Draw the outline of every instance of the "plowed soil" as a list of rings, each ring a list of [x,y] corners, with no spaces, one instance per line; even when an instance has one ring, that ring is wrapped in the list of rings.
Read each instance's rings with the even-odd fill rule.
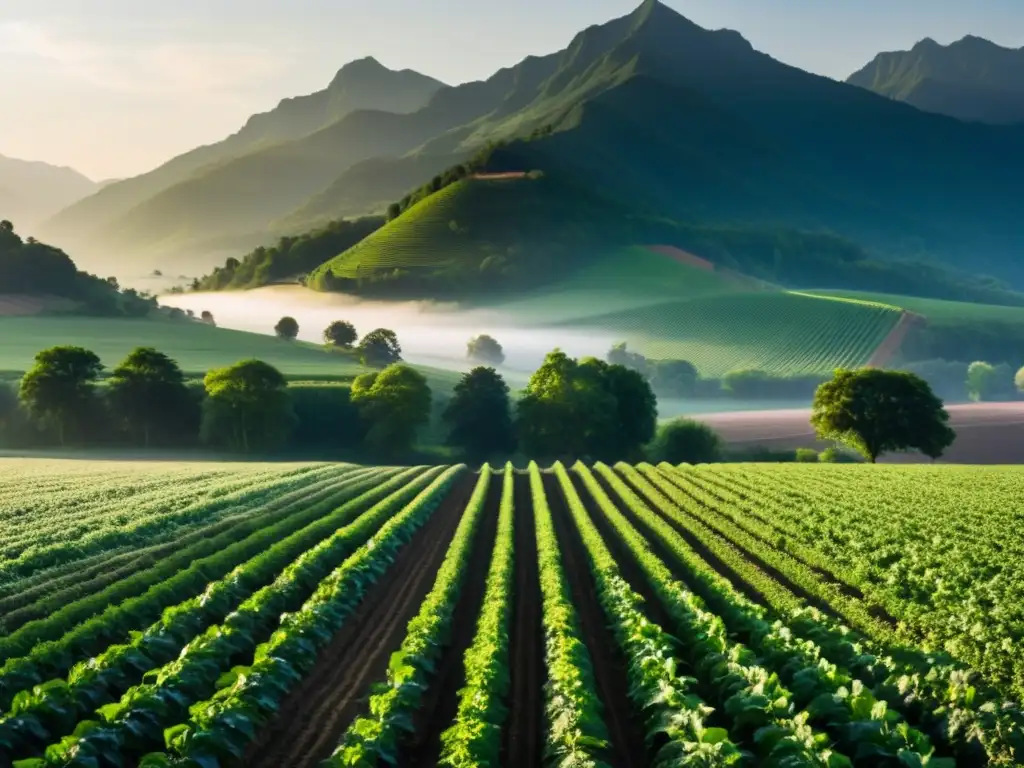
[[[275,719],[261,730],[261,737],[251,746],[242,762],[248,768],[302,768],[316,765],[330,755],[343,733],[355,718],[365,711],[371,685],[385,679],[390,656],[404,640],[407,624],[415,615],[432,585],[476,481],[476,475],[467,473],[455,486],[429,520],[403,549],[383,579],[372,588],[357,611],[321,653],[317,664],[304,681],[285,701]]]
[[[580,620],[582,635],[591,658],[597,691],[602,704],[605,723],[608,729],[611,745],[605,760],[613,768],[641,768],[649,764],[641,722],[632,716],[626,660],[618,648],[598,599],[595,582],[590,574],[587,554],[578,530],[567,508],[557,476],[546,474],[544,478],[546,493],[551,510],[572,598]],[[580,498],[588,498],[584,491]]]
[[[459,601],[453,616],[453,636],[417,713],[415,734],[404,749],[399,764],[405,768],[434,768],[437,764],[441,746],[440,736],[454,721],[459,702],[458,693],[465,684],[464,656],[473,640],[485,593],[487,576],[496,537],[503,481],[502,474],[495,473],[491,479],[483,518],[480,522],[472,546],[472,553],[465,575]]]
[[[514,487],[515,512],[515,588],[510,645],[510,663],[511,683],[508,720],[503,734],[502,765],[508,768],[536,768],[542,764],[544,738],[543,713],[545,670],[545,656],[534,514],[528,476],[517,472]]]

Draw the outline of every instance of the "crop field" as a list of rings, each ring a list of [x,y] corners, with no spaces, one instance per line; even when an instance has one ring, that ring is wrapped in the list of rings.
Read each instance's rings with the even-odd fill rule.
[[[1024,470],[1013,468],[891,467],[860,465],[585,465],[471,470],[464,465],[400,468],[330,464],[135,464],[15,460],[0,462],[0,766],[189,766],[612,766],[1010,766],[1024,762],[1024,657],[1024,542],[1019,537]]]
[[[838,367],[857,367],[866,363],[902,316],[899,309],[876,303],[823,298],[798,293],[766,291],[713,296],[658,304],[569,322],[562,325],[578,329],[592,328],[619,333],[631,346],[649,357],[683,359],[693,362],[702,376],[718,377],[732,370],[753,368],[779,375],[829,373]]]
[[[926,317],[932,323],[941,325],[958,323],[967,321],[1000,323],[1024,325],[1024,307],[1004,306],[888,294],[834,290],[817,290],[812,292],[817,295],[849,298],[881,303],[901,308]]]

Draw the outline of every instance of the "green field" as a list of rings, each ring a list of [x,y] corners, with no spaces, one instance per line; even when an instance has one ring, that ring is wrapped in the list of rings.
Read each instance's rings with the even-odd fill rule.
[[[209,369],[224,366],[246,358],[258,358],[278,368],[289,377],[340,377],[357,375],[365,369],[349,356],[330,353],[321,347],[303,342],[287,342],[271,336],[213,327],[199,322],[162,320],[52,316],[0,317],[0,371],[24,371],[31,367],[34,356],[39,350],[56,345],[79,345],[94,351],[107,367],[114,367],[136,346],[152,346],[174,358],[184,371],[192,375],[203,375]]]
[[[768,464],[688,465],[606,464],[470,470],[466,465],[399,468],[336,464],[249,464],[0,460],[0,698],[0,764],[40,768],[129,765],[325,768],[359,765],[540,766],[543,754],[574,755],[574,765],[677,765],[676,756],[700,753],[696,765],[875,768],[1021,765],[1024,760],[1024,660],[1024,546],[1013,537],[1024,478],[1021,468]]]
[[[579,330],[591,329],[615,332],[633,348],[650,357],[689,360],[704,377],[717,377],[735,369],[755,368],[779,375],[828,373],[838,367],[863,365],[900,318],[899,310],[879,304],[836,300],[786,292],[752,292],[701,297],[686,301],[669,302],[565,322],[561,325]]]
[[[1005,306],[915,297],[890,294],[835,290],[814,290],[813,294],[834,297],[843,297],[886,304],[904,309],[927,318],[931,324],[950,325],[966,322],[992,322],[1012,324],[1024,324],[1024,307]]]

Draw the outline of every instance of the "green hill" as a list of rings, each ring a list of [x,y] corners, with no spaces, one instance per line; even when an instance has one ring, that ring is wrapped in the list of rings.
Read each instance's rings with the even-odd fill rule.
[[[948,115],[963,120],[1000,124],[1024,123],[1024,48],[1014,49],[1002,47],[979,37],[969,35],[945,47],[929,38],[920,41],[911,50],[881,53],[871,62],[848,78],[847,82],[885,96],[905,102],[925,111]]]
[[[689,300],[665,302],[561,323],[563,327],[617,335],[634,349],[651,358],[689,360],[704,377],[719,377],[732,370],[759,369],[775,375],[826,374],[838,367],[865,365],[902,316],[898,309],[880,304],[826,298],[780,291],[767,291],[697,297]]]

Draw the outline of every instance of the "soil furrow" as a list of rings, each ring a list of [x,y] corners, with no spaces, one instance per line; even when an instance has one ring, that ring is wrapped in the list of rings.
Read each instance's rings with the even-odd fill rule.
[[[371,589],[355,613],[320,654],[316,665],[300,686],[289,695],[274,720],[261,729],[260,736],[247,752],[243,764],[249,768],[300,768],[314,766],[330,755],[345,730],[365,708],[370,685],[385,678],[390,657],[404,639],[407,624],[415,615],[432,585],[474,486],[477,477],[467,473],[456,485],[425,525],[402,550],[383,579]]]
[[[415,722],[416,732],[403,752],[399,765],[410,768],[432,768],[437,765],[441,747],[441,735],[454,721],[459,702],[458,693],[465,684],[464,655],[475,637],[477,621],[481,611],[485,594],[487,577],[496,537],[503,482],[502,474],[496,471],[491,477],[484,512],[472,544],[471,554],[460,595],[453,617],[452,635],[433,679],[430,683]]]
[[[628,663],[618,647],[598,599],[595,582],[589,571],[588,558],[581,536],[568,510],[558,479],[553,475],[545,475],[545,488],[573,601],[580,619],[581,631],[592,660],[594,677],[610,739],[607,761],[612,768],[640,768],[649,764],[647,747],[640,719],[634,715],[629,696]],[[576,486],[581,499],[588,499],[587,490]]]
[[[544,737],[543,709],[544,705],[545,655],[535,522],[528,474],[518,471],[514,477],[515,515],[515,588],[510,645],[510,666],[511,682],[508,719],[503,733],[502,764],[506,768],[536,768],[542,764]]]

